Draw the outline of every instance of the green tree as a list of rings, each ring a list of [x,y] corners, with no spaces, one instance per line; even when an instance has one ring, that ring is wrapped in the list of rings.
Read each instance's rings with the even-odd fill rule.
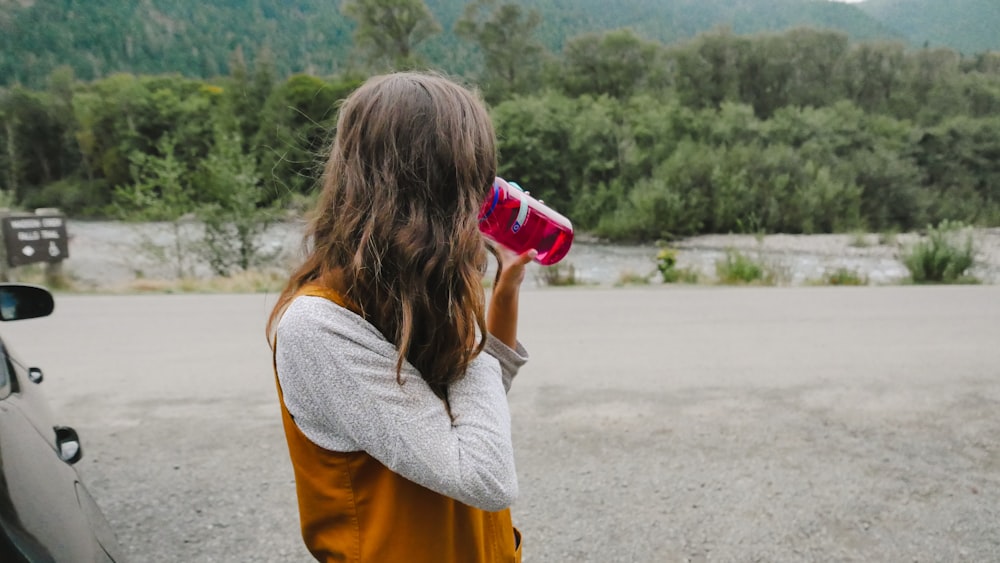
[[[0,168],[4,169],[0,176],[5,182],[9,195],[19,201],[43,185],[60,179],[71,173],[77,166],[76,152],[69,142],[72,137],[73,121],[63,98],[48,92],[37,92],[18,87],[0,93],[0,153]]]
[[[421,58],[414,50],[418,44],[441,31],[441,27],[423,0],[344,0],[341,8],[344,14],[356,21],[354,38],[357,45],[366,51],[370,62],[375,66],[388,65],[397,69],[418,67],[422,64]]]
[[[516,96],[493,108],[492,115],[497,132],[499,159],[499,175],[516,182],[557,209],[567,209],[572,199],[574,187],[575,168],[579,163],[568,157],[573,118],[578,106],[570,99],[557,93],[547,93],[540,96]]]
[[[169,135],[164,135],[157,143],[158,156],[135,151],[130,156],[134,183],[115,187],[113,210],[118,218],[133,221],[150,221],[167,223],[170,235],[170,242],[164,243],[147,236],[140,236],[136,249],[160,262],[172,263],[177,279],[191,276],[196,246],[191,223],[187,216],[195,207],[189,178],[185,165],[177,156],[177,142]]]
[[[476,44],[484,57],[484,66],[480,80],[490,101],[500,100],[515,94],[527,92],[532,84],[537,82],[545,49],[535,35],[541,20],[540,12],[535,9],[528,10],[515,3],[496,0],[476,0],[467,5],[462,16],[455,24],[455,33],[461,38]]]
[[[227,107],[221,108],[226,117],[234,118],[238,123],[240,136],[246,144],[254,137],[260,128],[261,112],[266,101],[274,87],[275,75],[273,59],[268,49],[262,48],[254,58],[253,69],[248,66],[242,50],[239,46],[233,53],[229,61],[230,74],[222,84],[224,89],[223,102]],[[250,148],[244,145],[245,150]]]
[[[792,73],[787,41],[783,37],[765,36],[756,36],[748,39],[737,63],[738,71],[738,101],[752,106],[756,115],[766,119],[777,109],[788,104],[789,92],[789,83]]]
[[[261,114],[261,124],[253,144],[257,152],[260,170],[271,197],[283,198],[296,194],[308,194],[313,190],[337,115],[337,104],[362,83],[359,77],[345,76],[328,81],[307,75],[295,75],[274,89],[265,104]]]
[[[906,98],[900,96],[895,105],[893,114],[901,118],[914,119],[922,123],[932,124],[950,116],[968,112],[967,104],[960,103],[963,97],[960,89],[961,75],[960,64],[962,59],[958,53],[949,49],[922,49],[907,55],[903,78],[905,82]]]
[[[836,83],[836,70],[840,61],[849,50],[849,40],[847,35],[838,31],[797,28],[784,33],[780,38],[789,44],[785,54],[789,57],[793,72],[787,84],[787,100],[789,105],[801,107],[821,107],[829,105],[842,98],[842,91]]]
[[[261,235],[278,218],[275,210],[266,204],[268,198],[262,185],[256,162],[252,156],[243,152],[243,143],[238,132],[227,130],[218,122],[215,128],[215,141],[211,151],[202,162],[199,177],[199,190],[207,201],[200,208],[198,214],[204,225],[204,238],[201,252],[215,273],[227,277],[235,267],[245,271],[265,262],[267,258],[262,254]]]
[[[134,151],[130,156],[132,175],[135,179],[134,183],[117,186],[114,191],[116,213],[120,218],[145,221],[170,221],[180,217],[194,208],[194,202],[188,172],[184,164],[177,156],[177,143],[170,135],[164,135],[157,143],[158,156],[138,151]]]
[[[77,137],[87,177],[104,179],[110,187],[133,183],[133,152],[159,156],[157,142],[166,135],[173,139],[176,150],[175,156],[187,170],[194,170],[211,146],[213,115],[218,111],[223,92],[221,87],[173,76],[139,77],[128,75],[114,75],[77,92],[73,105],[79,127]]]
[[[904,46],[899,43],[863,43],[852,48],[842,60],[838,74],[846,97],[864,110],[871,112],[886,112],[891,108],[894,97],[899,95],[903,86],[902,75],[905,57]]]
[[[0,131],[0,140],[2,140],[2,152],[0,152],[0,168],[3,172],[3,178],[4,184],[3,188],[5,201],[16,202],[19,192],[20,179],[22,174],[21,168],[20,151],[18,146],[17,131],[19,124],[17,110],[10,105],[9,94],[5,91],[0,91],[0,121],[4,125]]]
[[[739,62],[743,52],[747,49],[748,39],[734,36],[729,29],[722,29],[701,35],[692,42],[676,49],[670,54],[676,68],[676,86],[677,94],[685,105],[697,108],[719,108],[724,101],[738,101],[740,87]]]
[[[926,189],[931,201],[931,222],[949,219],[982,224],[994,224],[1000,217],[1000,119],[973,119],[966,116],[960,116],[948,120],[935,127],[927,129],[913,146],[913,156],[922,171]]]
[[[575,96],[586,93],[597,95],[604,94],[621,99],[631,96],[645,86],[652,71],[660,48],[657,44],[643,40],[631,29],[622,29],[601,33],[585,34],[571,39],[564,49],[564,67],[561,74],[561,86],[567,94]]]
[[[972,117],[987,118],[1000,114],[1000,74],[994,75],[978,72],[973,72],[962,76],[958,82],[958,86],[964,94],[963,98],[966,109],[964,113]]]

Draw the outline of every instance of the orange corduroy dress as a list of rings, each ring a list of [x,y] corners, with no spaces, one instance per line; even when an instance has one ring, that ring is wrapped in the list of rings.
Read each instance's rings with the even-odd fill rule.
[[[306,546],[316,559],[323,562],[488,563],[521,562],[520,534],[513,527],[509,508],[496,512],[486,512],[425,488],[395,473],[365,452],[338,452],[327,450],[313,443],[298,427],[285,405],[279,382],[278,392],[283,424],[295,478],[302,534]],[[323,297],[349,308],[345,300],[334,290],[317,286],[307,286],[298,294]]]

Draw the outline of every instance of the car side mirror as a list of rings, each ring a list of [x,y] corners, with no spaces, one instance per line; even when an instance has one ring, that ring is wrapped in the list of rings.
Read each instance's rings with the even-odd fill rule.
[[[52,294],[45,287],[22,284],[0,284],[0,321],[10,321],[43,317],[51,314],[54,309],[54,302]]]

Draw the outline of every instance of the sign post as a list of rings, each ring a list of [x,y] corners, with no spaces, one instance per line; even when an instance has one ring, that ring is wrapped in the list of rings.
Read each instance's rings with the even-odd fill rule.
[[[25,214],[11,214],[0,217],[0,228],[4,241],[4,250],[6,255],[5,266],[12,268],[29,264],[42,262],[47,264],[46,277],[49,284],[58,284],[61,276],[61,262],[69,257],[68,241],[66,218],[55,210],[41,209],[33,215]]]

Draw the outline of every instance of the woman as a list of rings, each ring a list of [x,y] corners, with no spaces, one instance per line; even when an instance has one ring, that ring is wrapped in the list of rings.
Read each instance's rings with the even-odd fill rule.
[[[320,561],[387,561],[426,562],[520,561],[520,537],[511,524],[509,506],[518,494],[506,392],[527,355],[516,338],[519,287],[533,253],[517,256],[498,249],[500,265],[487,313],[482,282],[487,250],[478,229],[478,212],[496,175],[495,134],[486,109],[474,94],[440,76],[401,73],[371,78],[341,106],[334,142],[324,173],[322,192],[307,230],[307,257],[290,279],[268,321],[285,430],[295,474],[303,537],[311,553]]]

